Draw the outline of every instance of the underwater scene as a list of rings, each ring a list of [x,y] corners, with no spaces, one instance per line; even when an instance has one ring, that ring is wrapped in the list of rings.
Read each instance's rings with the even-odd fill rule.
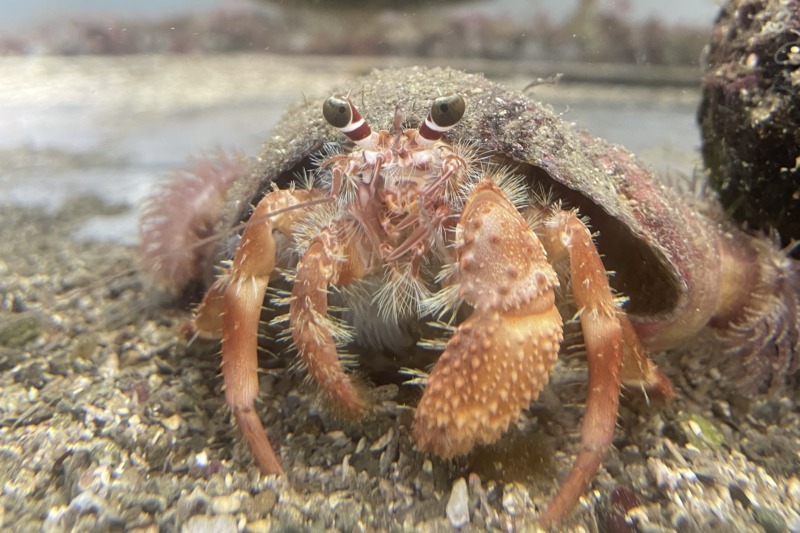
[[[341,1],[216,0],[33,2],[0,2],[0,327],[0,528],[12,531],[341,531],[800,532],[800,95],[800,2],[792,0],[615,1],[611,0]]]

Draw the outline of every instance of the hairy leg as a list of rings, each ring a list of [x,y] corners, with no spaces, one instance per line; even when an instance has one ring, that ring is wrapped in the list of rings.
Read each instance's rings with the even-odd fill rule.
[[[208,336],[222,334],[222,371],[224,380],[226,400],[261,470],[268,474],[280,474],[283,470],[254,408],[254,401],[258,393],[257,335],[262,305],[269,280],[275,265],[276,247],[273,231],[291,234],[291,229],[304,212],[302,204],[312,200],[315,193],[307,190],[277,190],[266,195],[258,204],[244,230],[230,270],[210,289],[198,310],[195,325],[199,333]]]
[[[621,313],[614,303],[606,272],[586,225],[571,212],[558,211],[542,226],[543,240],[550,256],[569,258],[571,284],[584,336],[589,372],[586,407],[581,430],[581,449],[569,473],[553,499],[540,517],[540,522],[546,525],[560,520],[571,510],[596,473],[607,449],[612,442],[618,412],[624,335],[619,317]]]
[[[290,325],[295,345],[310,375],[329,398],[333,407],[345,415],[358,416],[367,408],[362,394],[358,392],[340,364],[332,331],[334,327],[328,316],[328,287],[332,285],[343,286],[363,273],[359,256],[344,236],[348,233],[343,223],[334,223],[321,231],[311,242],[304,255],[298,263],[290,307]]]

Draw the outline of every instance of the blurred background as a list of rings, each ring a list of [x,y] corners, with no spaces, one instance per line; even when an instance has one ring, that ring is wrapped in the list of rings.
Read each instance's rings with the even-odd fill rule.
[[[541,85],[528,92],[583,128],[635,151],[665,176],[691,176],[699,166],[699,139],[694,117],[699,97],[701,55],[719,6],[712,0],[594,0],[376,1],[160,0],[74,0],[68,3],[52,0],[0,1],[0,205],[23,205],[55,210],[75,197],[93,197],[114,208],[86,221],[79,234],[134,244],[136,205],[158,179],[190,157],[220,147],[256,155],[286,106],[377,67],[417,64],[450,66],[484,74],[519,90],[534,80],[564,74],[557,87]]]
[[[561,61],[588,61],[664,65],[695,65],[717,6],[710,0],[677,0],[668,3],[657,0],[497,0],[473,1],[375,0],[368,1],[318,0],[141,0],[135,3],[122,0],[78,0],[67,3],[50,0],[34,0],[24,3],[2,0],[2,49],[5,54],[100,54],[265,52],[299,54],[397,55],[420,57],[456,57]]]

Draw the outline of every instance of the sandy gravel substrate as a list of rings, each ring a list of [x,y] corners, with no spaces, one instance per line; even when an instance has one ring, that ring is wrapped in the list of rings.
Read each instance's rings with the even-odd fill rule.
[[[149,289],[135,269],[135,251],[112,243],[80,240],[75,233],[89,221],[114,216],[120,209],[86,195],[53,211],[0,205],[0,404],[0,529],[19,531],[432,531],[535,530],[535,519],[568,470],[579,445],[579,428],[585,394],[585,368],[581,356],[563,356],[549,387],[501,443],[458,462],[440,461],[416,452],[409,436],[417,390],[386,383],[376,391],[375,416],[357,425],[339,420],[322,408],[302,376],[287,369],[289,361],[264,354],[262,362],[260,415],[287,471],[287,478],[261,477],[224,406],[217,345],[186,342],[188,304],[170,304]],[[685,349],[656,357],[676,386],[678,397],[667,406],[649,405],[631,391],[623,402],[614,447],[581,503],[561,530],[595,532],[800,531],[800,392],[795,388],[766,398],[743,398],[725,387],[712,363],[716,348],[712,338],[700,338]],[[144,114],[156,100],[142,96],[108,103],[109,107],[133,106]],[[636,529],[627,529],[622,518],[626,511]],[[70,92],[51,91],[46,94],[66,98]],[[220,75],[220,93],[230,90]]]
[[[402,404],[411,394],[384,386],[374,418],[359,425],[338,422],[317,406],[311,390],[283,368],[283,362],[265,358],[265,366],[275,367],[263,374],[261,415],[279,448],[289,478],[260,477],[231,423],[222,397],[215,346],[187,345],[182,334],[189,312],[160,304],[134,270],[134,251],[106,243],[80,242],[69,236],[85,217],[105,214],[110,208],[88,199],[71,203],[53,215],[11,207],[0,210],[0,296],[0,479],[2,486],[0,525],[19,531],[105,531],[109,529],[151,531],[350,531],[451,530],[528,530],[576,452],[583,380],[580,358],[570,357],[557,371],[543,403],[533,407],[500,447],[481,451],[470,461],[447,463],[416,453],[409,438],[411,411]],[[629,512],[641,531],[800,531],[798,462],[800,402],[797,393],[750,401],[722,393],[714,381],[717,374],[702,361],[714,344],[700,340],[694,352],[671,353],[664,366],[678,387],[679,397],[668,406],[650,408],[635,398],[624,403],[614,448],[567,527],[576,531],[611,531],[605,508],[614,489],[634,492],[640,503]]]

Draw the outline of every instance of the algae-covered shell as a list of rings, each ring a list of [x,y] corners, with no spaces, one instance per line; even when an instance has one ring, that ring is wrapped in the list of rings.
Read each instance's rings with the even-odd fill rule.
[[[651,348],[667,347],[703,328],[718,297],[719,271],[717,234],[709,229],[712,223],[688,208],[677,194],[658,182],[651,171],[626,150],[578,130],[521,92],[509,90],[480,76],[447,69],[411,68],[379,71],[332,90],[330,94],[348,94],[373,129],[391,129],[397,106],[403,108],[407,126],[415,127],[424,116],[431,99],[442,94],[459,93],[466,99],[467,110],[462,120],[446,137],[452,142],[468,142],[496,162],[512,165],[517,171],[527,176],[533,189],[551,190],[568,207],[575,207],[589,219],[593,229],[599,231],[598,244],[608,269],[614,271],[613,285],[630,299],[627,309],[638,323],[639,333]],[[314,166],[325,143],[344,142],[344,138],[324,121],[321,110],[325,94],[290,108],[265,146],[251,174],[232,185],[219,230],[224,232],[248,217],[252,205],[275,183],[282,187],[302,169]],[[219,256],[229,255],[234,247],[229,243],[221,245]]]

